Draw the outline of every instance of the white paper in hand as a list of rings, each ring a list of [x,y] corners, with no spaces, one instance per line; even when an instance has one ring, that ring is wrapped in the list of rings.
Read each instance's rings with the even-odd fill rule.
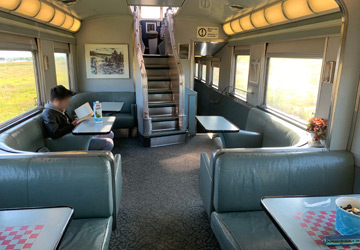
[[[94,114],[92,109],[89,103],[88,102],[79,107],[80,108],[75,109],[75,112],[79,121],[82,121],[87,119],[93,115]]]

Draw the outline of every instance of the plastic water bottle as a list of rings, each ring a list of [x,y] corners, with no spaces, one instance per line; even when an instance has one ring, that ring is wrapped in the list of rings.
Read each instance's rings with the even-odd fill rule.
[[[102,107],[100,102],[98,101],[97,101],[93,103],[94,115],[95,124],[96,123],[101,123],[103,122],[102,111]]]

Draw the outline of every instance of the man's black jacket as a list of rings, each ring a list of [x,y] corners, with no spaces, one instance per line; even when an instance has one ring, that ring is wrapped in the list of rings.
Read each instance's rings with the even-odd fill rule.
[[[72,123],[72,119],[70,117],[66,112],[62,112],[54,107],[53,107],[51,103],[46,103],[45,108],[42,113],[43,121],[44,119],[44,124],[49,136],[54,139],[60,138],[61,137],[71,132],[74,128],[74,126],[70,123]]]

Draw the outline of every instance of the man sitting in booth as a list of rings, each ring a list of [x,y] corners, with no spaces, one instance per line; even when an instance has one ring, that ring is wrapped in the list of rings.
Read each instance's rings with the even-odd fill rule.
[[[66,109],[69,104],[70,100],[74,93],[63,86],[60,85],[51,89],[51,101],[45,104],[45,108],[42,113],[44,124],[49,136],[53,139],[59,138],[71,132],[79,123],[77,119],[73,120],[71,118],[66,112]],[[114,135],[112,131],[109,135],[102,135],[94,136],[91,141],[89,146],[89,150],[102,150],[111,151],[115,145],[113,141]]]

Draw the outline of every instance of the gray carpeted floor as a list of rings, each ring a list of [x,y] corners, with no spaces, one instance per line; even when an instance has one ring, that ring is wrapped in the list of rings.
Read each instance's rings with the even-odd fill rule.
[[[165,249],[220,249],[216,239],[211,230],[209,221],[202,204],[198,189],[198,175],[200,163],[200,152],[212,153],[214,145],[207,135],[198,135],[189,140],[187,144],[156,148],[143,148],[136,139],[115,140],[116,146],[114,153],[122,154],[123,180],[123,193],[119,218],[117,222],[117,229],[112,234],[110,245],[110,249]]]

